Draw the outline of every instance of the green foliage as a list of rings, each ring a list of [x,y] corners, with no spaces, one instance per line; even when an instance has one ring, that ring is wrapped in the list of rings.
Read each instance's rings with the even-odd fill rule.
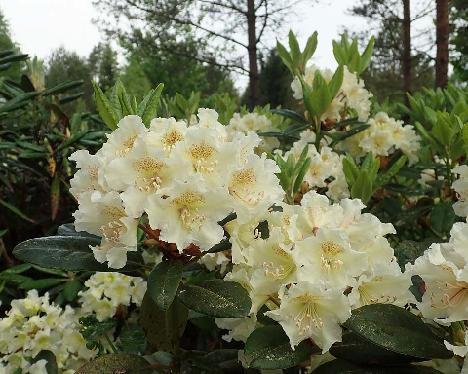
[[[451,24],[450,43],[453,47],[451,52],[450,61],[454,68],[454,73],[456,80],[463,82],[468,82],[468,6],[464,0],[452,0],[450,3],[451,10],[450,19]]]
[[[164,87],[162,83],[148,93],[138,105],[136,97],[128,94],[122,82],[119,79],[109,95],[105,94],[98,85],[97,83],[93,83],[94,87],[94,94],[98,112],[106,125],[112,130],[116,128],[119,121],[124,117],[128,115],[139,115],[142,119],[145,125],[149,126],[150,121],[157,116],[158,108],[162,91]]]
[[[94,109],[94,104],[92,94],[93,93],[92,82],[93,73],[86,59],[77,55],[76,53],[65,50],[62,46],[51,53],[47,61],[47,68],[45,71],[45,87],[50,88],[56,87],[69,80],[76,81],[83,81],[78,87],[67,88],[67,95],[80,94],[80,97],[84,102],[87,108]],[[75,112],[80,104],[79,100],[73,101],[64,105],[66,112],[70,114]]]
[[[148,278],[148,292],[152,300],[158,307],[164,311],[167,311],[176,296],[177,290],[182,277],[183,264],[179,261],[172,262],[170,261],[164,261],[157,265],[150,274]]]
[[[78,236],[52,236],[26,240],[15,247],[13,254],[20,260],[44,267],[69,271],[87,270],[92,271],[110,271],[107,265],[98,263],[95,259],[93,253],[89,249],[90,245],[95,246],[100,243],[100,239],[96,237]],[[129,258],[127,266],[123,271],[134,271],[140,268],[142,262],[140,254],[133,253]]]
[[[86,346],[90,349],[97,349],[99,356],[107,351],[104,345],[112,344],[110,341],[109,335],[115,327],[116,323],[114,320],[110,319],[102,321],[98,321],[95,316],[86,316],[88,317],[83,317],[79,320],[81,327],[80,331],[86,341]]]
[[[183,284],[180,288],[177,297],[186,307],[197,312],[210,316],[220,318],[239,318],[248,316],[251,308],[251,300],[246,290],[237,282],[218,280],[209,280],[200,282],[188,284]]]
[[[434,358],[449,358],[453,356],[452,352],[447,350],[445,346],[442,338],[434,334],[428,325],[424,324],[420,318],[402,308],[389,304],[372,304],[353,310],[353,315],[343,324],[347,329],[379,347],[398,354],[412,357],[418,360],[422,360]],[[368,362],[372,362],[371,356]]]
[[[105,92],[113,87],[116,82],[119,75],[119,70],[117,58],[117,53],[108,42],[106,43],[100,43],[94,48],[89,57],[88,61],[88,65],[93,77],[98,81],[100,86]]]
[[[274,158],[281,171],[277,175],[280,181],[280,183],[286,193],[286,201],[290,203],[294,203],[294,198],[301,188],[302,182],[310,164],[310,159],[308,156],[308,146],[305,146],[299,158],[296,161],[294,157],[291,153],[287,159],[283,159],[282,155],[276,154]]]
[[[200,102],[200,92],[191,92],[189,96],[185,98],[182,94],[177,94],[173,97],[168,97],[165,103],[166,105],[166,113],[169,113],[177,118],[183,119],[190,123],[193,115],[197,112]]]
[[[244,352],[244,360],[248,367],[253,368],[266,370],[271,369],[287,369],[306,361],[314,350],[312,345],[309,341],[304,341],[292,350],[289,340],[281,326],[277,325],[268,325],[256,329],[249,337],[245,345]]]
[[[262,64],[259,76],[260,96],[259,103],[263,105],[268,104],[273,108],[282,107],[290,108],[296,105],[295,101],[292,96],[291,85],[291,76],[288,68],[283,63],[276,49],[272,49],[268,55],[265,62]]]
[[[333,374],[337,373],[362,374],[394,374],[396,369],[400,374],[441,374],[441,372],[435,369],[429,367],[414,365],[409,365],[394,367],[395,366],[386,367],[367,365],[366,366],[358,365],[338,359],[337,359],[320,366],[320,367],[312,373],[317,374]]]
[[[47,229],[55,230],[54,224],[69,216],[74,206],[73,198],[67,194],[69,177],[73,174],[67,157],[75,150],[85,147],[92,149],[100,145],[105,133],[101,131],[101,122],[96,116],[83,112],[77,112],[69,118],[63,106],[79,98],[82,94],[75,91],[83,86],[83,80],[52,82],[45,86],[45,74],[43,64],[37,59],[28,62],[28,70],[16,81],[8,79],[4,74],[20,64],[27,56],[16,54],[11,51],[0,52],[1,58],[11,61],[3,65],[7,70],[0,72],[0,95],[3,100],[0,106],[0,157],[3,163],[0,171],[0,226],[9,230],[3,239],[9,251],[16,243],[34,235],[43,234]],[[37,200],[36,196],[43,197]]]
[[[179,349],[180,339],[184,332],[188,316],[188,309],[180,302],[176,299],[169,307],[166,311],[159,308],[153,301],[151,297],[147,293],[143,299],[140,314],[140,318],[139,322],[144,331],[147,340],[152,349],[155,351],[159,350],[174,353]]]
[[[308,39],[305,47],[303,51],[301,51],[296,37],[292,31],[290,31],[288,37],[290,51],[288,52],[286,48],[279,42],[277,42],[277,49],[278,53],[282,60],[284,64],[290,71],[294,75],[299,75],[304,74],[307,63],[313,56],[316,50],[318,42],[318,33],[314,32]]]
[[[375,43],[374,37],[371,38],[362,54],[359,53],[358,46],[358,39],[354,38],[350,45],[347,34],[343,34],[339,43],[337,41],[333,41],[333,53],[338,64],[347,66],[349,71],[355,73],[359,76],[364,72],[369,65],[371,60],[373,48]]]
[[[312,86],[309,86],[305,81],[301,80],[304,98],[304,104],[310,116],[318,122],[323,113],[325,113],[341,86],[343,81],[343,66],[340,65],[335,72],[331,80],[327,83],[320,73],[316,72],[314,76],[314,80]]]
[[[354,372],[359,373],[391,373],[396,371],[403,373],[438,373],[432,369],[408,364],[433,358],[446,359],[452,357],[452,353],[446,349],[443,338],[437,335],[418,317],[402,308],[393,305],[377,304],[372,304],[353,310],[352,316],[344,323],[345,331],[342,341],[333,345],[330,352],[338,359],[320,366],[314,373]]]
[[[149,374],[153,373],[151,366],[147,360],[140,356],[131,354],[117,353],[119,354],[111,354],[99,357],[86,364],[76,371],[77,374],[104,374],[127,373],[136,372],[140,374]]]

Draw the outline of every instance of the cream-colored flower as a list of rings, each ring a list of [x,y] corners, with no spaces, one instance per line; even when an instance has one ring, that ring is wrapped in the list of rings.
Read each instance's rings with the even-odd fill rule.
[[[172,151],[177,144],[185,139],[187,128],[186,122],[182,121],[177,121],[172,117],[170,118],[156,118],[151,121],[150,126],[150,130],[147,135],[146,139],[147,143],[155,149],[161,150],[168,154]]]
[[[80,199],[79,209],[73,214],[75,218],[75,229],[78,231],[85,231],[102,237],[101,245],[93,248],[95,258],[100,262],[108,261],[109,267],[116,268],[122,268],[126,262],[126,255],[127,251],[136,251],[137,237],[137,228],[138,220],[127,216],[120,195],[116,192],[101,193],[98,191],[83,194]]]
[[[11,301],[11,310],[6,312],[6,316],[0,320],[0,363],[5,373],[13,373],[20,369],[22,373],[38,374],[46,373],[43,360],[31,365],[30,360],[43,350],[49,350],[55,353],[58,367],[62,372],[72,369],[77,369],[90,359],[94,357],[96,353],[86,348],[86,342],[79,332],[78,314],[69,306],[62,308],[50,303],[48,293],[40,297],[37,290],[30,290],[25,298]]]
[[[451,322],[464,320],[468,319],[468,282],[457,279],[458,268],[451,262],[445,259],[438,244],[433,244],[424,254],[415,261],[414,265],[406,264],[406,271],[410,276],[417,275],[423,279],[425,286],[425,291],[422,297],[422,301],[415,303],[425,318],[433,319],[440,323],[446,324]]]
[[[252,154],[241,168],[234,170],[228,175],[227,180],[228,189],[229,193],[232,198],[233,206],[236,212],[239,223],[247,222],[252,217],[267,211],[267,209],[275,203],[282,200],[284,196],[284,192],[279,183],[279,181],[275,174],[280,171],[278,167],[274,161],[267,159],[265,155],[259,157]]]
[[[150,225],[153,229],[161,229],[160,239],[170,243],[175,243],[180,251],[192,244],[199,246],[202,251],[208,250],[223,239],[224,232],[218,222],[227,216],[232,210],[226,197],[226,191],[220,188],[216,189],[208,187],[201,177],[194,176],[190,182],[184,182],[174,181],[170,197],[164,198],[157,196],[151,196],[148,200],[148,205],[145,210],[148,216]]]
[[[119,306],[129,306],[133,304],[140,307],[146,288],[146,282],[142,278],[129,276],[120,273],[106,272],[100,272],[93,275],[85,282],[86,290],[79,292],[81,307],[81,311],[83,315],[95,314],[99,322],[114,316]]]
[[[315,236],[310,236],[302,241],[296,243],[294,255],[298,262],[302,261],[305,265],[298,270],[298,276],[300,280],[316,283],[324,282],[328,287],[332,287],[338,289],[344,289],[352,284],[353,278],[361,274],[367,267],[367,257],[364,253],[358,252],[352,249],[348,238],[344,231],[337,229],[319,228],[316,232]]]
[[[326,289],[319,285],[308,282],[301,282],[284,289],[280,295],[281,303],[281,308],[264,313],[271,318],[279,322],[288,336],[291,344],[293,348],[302,341],[309,338],[322,349],[322,352],[327,352],[334,342],[341,341],[342,330],[340,324],[347,320],[351,315],[351,310],[347,298],[339,290]]]
[[[227,127],[228,132],[241,133],[247,134],[252,133],[272,131],[278,131],[274,128],[270,119],[264,115],[261,115],[257,113],[249,113],[242,115],[238,113],[234,113],[233,117],[230,121]],[[265,152],[270,152],[279,147],[280,143],[276,137],[262,137],[262,139],[256,150],[258,154]]]
[[[76,162],[77,171],[74,176],[70,181],[70,192],[77,200],[82,193],[97,190],[103,190],[103,186],[100,182],[99,174],[102,167],[102,159],[97,155],[90,155],[87,150],[78,150],[69,157],[70,160]]]
[[[133,149],[135,141],[139,135],[148,131],[144,125],[140,117],[133,115],[129,115],[120,120],[117,125],[117,129],[107,135],[107,142],[103,144],[101,151],[102,157],[107,160],[112,160],[118,157],[123,157]]]
[[[392,304],[403,307],[409,302],[414,302],[414,298],[409,290],[412,283],[410,277],[406,274],[402,273],[398,264],[394,261],[386,264],[382,264],[371,273],[364,273],[359,277],[348,296],[351,305],[353,309],[366,305],[378,303],[383,304]]]
[[[252,243],[248,250],[248,263],[253,269],[250,281],[252,289],[251,293],[252,303],[252,312],[257,311],[270,297],[275,296],[283,285],[291,283],[296,280],[297,266],[293,254],[291,245],[286,244],[286,238],[279,229],[275,228],[271,230],[267,239],[261,239]]]

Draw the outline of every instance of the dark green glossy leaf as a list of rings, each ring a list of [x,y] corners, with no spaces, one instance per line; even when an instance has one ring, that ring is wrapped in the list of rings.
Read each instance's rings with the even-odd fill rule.
[[[342,341],[336,343],[331,347],[330,352],[334,357],[338,358],[358,364],[389,364],[393,365],[413,362],[422,360],[409,356],[403,355],[393,352],[374,344],[368,340],[350,331],[344,331],[342,337]]]
[[[114,271],[113,269],[109,269],[106,264],[102,264],[96,261],[92,251],[89,247],[90,245],[94,246],[99,244],[99,239],[86,237],[66,236],[52,236],[27,240],[17,245],[14,249],[13,253],[15,257],[23,261],[38,265],[44,267],[72,271],[88,270],[91,271]],[[141,266],[142,261],[139,255],[135,253],[129,253],[127,264],[121,271],[133,271],[138,270]]]
[[[372,304],[353,310],[352,316],[344,323],[345,327],[376,345],[388,350],[399,354],[411,356],[423,359],[441,358],[443,359],[452,357],[453,353],[446,349],[443,339],[433,334],[427,325],[418,317],[402,308],[389,304]]]
[[[431,213],[431,225],[433,229],[437,232],[442,234],[447,233],[451,230],[452,226],[455,221],[456,217],[452,207],[452,203],[445,202],[441,202],[433,207]]]
[[[140,312],[140,324],[144,331],[148,342],[153,349],[170,352],[175,352],[178,348],[180,338],[185,330],[188,314],[188,309],[176,299],[172,303],[167,311],[160,309],[152,300],[150,296],[146,293],[143,300]]]
[[[238,318],[248,316],[252,305],[250,298],[246,290],[237,282],[218,280],[210,280],[191,284],[184,284],[179,288],[178,299],[189,308],[203,314],[219,318]]]
[[[148,278],[148,293],[159,308],[166,311],[172,303],[174,299],[182,277],[183,265],[182,261],[164,261],[155,266]]]
[[[246,362],[250,368],[263,369],[286,369],[295,366],[304,361],[308,360],[313,351],[313,347],[311,343],[305,341],[296,346],[294,350],[291,347],[289,339],[280,325],[268,325],[256,329],[249,337],[246,342],[244,350]]]

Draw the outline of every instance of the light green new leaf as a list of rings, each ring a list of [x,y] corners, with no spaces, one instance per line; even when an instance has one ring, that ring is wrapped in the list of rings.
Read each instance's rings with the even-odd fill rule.
[[[290,71],[293,75],[294,74],[293,63],[292,59],[289,53],[285,47],[278,41],[277,42],[277,50],[280,57],[285,65]]]
[[[335,72],[331,80],[328,85],[330,96],[333,98],[337,95],[342,85],[343,81],[343,79],[344,69],[342,65],[340,65]]]
[[[147,99],[146,103],[142,109],[141,113],[141,117],[144,124],[148,126],[153,118],[155,118],[157,114],[158,108],[160,101],[161,94],[164,88],[164,84],[160,83],[154,90],[153,89]]]
[[[304,69],[306,65],[309,60],[314,54],[316,50],[318,43],[318,34],[316,30],[308,39],[305,47],[303,52],[302,53],[301,64]]]
[[[299,45],[297,40],[292,30],[290,30],[288,36],[289,45],[291,50],[291,54],[293,66],[296,67],[301,63],[301,53]]]
[[[112,130],[116,129],[118,121],[120,120],[119,116],[113,107],[110,101],[99,87],[97,83],[93,82],[94,94],[95,101],[98,112],[101,118],[106,125]]]
[[[369,66],[371,59],[375,42],[375,38],[372,36],[363,53],[361,56],[359,69],[358,71],[358,75],[362,74],[367,68]]]

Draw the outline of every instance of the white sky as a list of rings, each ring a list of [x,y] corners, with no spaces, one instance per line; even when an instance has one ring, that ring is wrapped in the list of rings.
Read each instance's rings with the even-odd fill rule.
[[[23,52],[45,59],[50,55],[51,51],[61,46],[74,51],[81,55],[88,55],[100,39],[100,34],[96,25],[91,20],[98,15],[90,0],[0,0],[0,8],[9,22],[14,40],[20,45]],[[277,35],[278,39],[285,41],[288,28],[296,32],[302,46],[310,34],[317,29],[319,36],[319,44],[313,61],[320,66],[328,66],[332,67],[335,65],[331,47],[331,41],[338,36],[344,26],[354,30],[362,30],[365,26],[364,20],[347,15],[347,9],[358,2],[357,0],[321,0],[318,4],[311,0],[306,0],[297,8],[295,16],[291,16],[285,23],[284,35]],[[241,79],[239,83],[242,87],[246,81]]]

